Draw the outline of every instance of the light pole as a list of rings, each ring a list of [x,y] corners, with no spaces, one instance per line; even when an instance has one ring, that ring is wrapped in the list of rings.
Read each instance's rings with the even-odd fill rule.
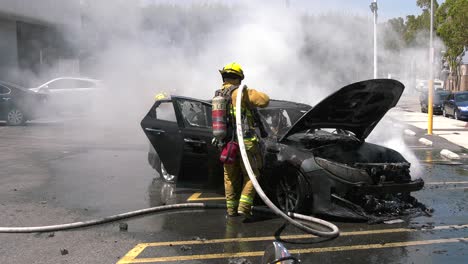
[[[371,3],[370,8],[373,13],[374,25],[374,79],[377,79],[377,15],[378,17],[377,13],[378,9],[377,0],[375,0]]]
[[[434,5],[433,0],[431,0],[430,21],[430,60],[429,65],[430,69],[429,74],[428,100],[428,132],[427,130],[428,135],[432,135],[433,133],[433,101],[434,87],[433,85],[434,81],[433,72],[434,58],[433,35],[433,17],[434,9],[433,11]]]

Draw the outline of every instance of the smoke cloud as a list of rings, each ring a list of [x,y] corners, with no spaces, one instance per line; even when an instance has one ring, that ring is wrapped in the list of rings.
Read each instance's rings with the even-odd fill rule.
[[[72,45],[79,51],[81,59],[80,70],[82,74],[103,80],[106,88],[95,108],[95,121],[117,120],[121,126],[139,130],[139,123],[153,102],[154,94],[165,91],[169,93],[205,99],[211,98],[222,82],[217,69],[234,60],[242,65],[246,76],[244,83],[253,88],[266,92],[271,98],[296,101],[314,105],[332,92],[349,83],[372,78],[373,26],[371,16],[355,15],[341,12],[331,13],[328,8],[324,14],[315,9],[313,14],[291,8],[286,8],[282,2],[242,1],[233,4],[213,3],[170,4],[166,3],[153,4],[149,1],[107,0],[90,1],[81,1],[81,29],[70,34],[80,39]],[[413,90],[413,77],[422,75],[426,68],[420,66],[427,58],[427,49],[417,48],[398,53],[384,49],[382,36],[379,43],[381,78],[389,75],[406,83],[408,92]],[[404,146],[400,133],[385,133],[377,127],[373,141],[395,147],[395,142]],[[145,140],[141,131],[137,134]]]

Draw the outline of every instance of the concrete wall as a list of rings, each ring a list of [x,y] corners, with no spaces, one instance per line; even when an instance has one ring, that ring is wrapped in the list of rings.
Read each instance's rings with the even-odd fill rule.
[[[16,77],[10,75],[18,69],[18,59],[17,40],[17,36],[16,21],[6,20],[0,18],[0,80],[12,81]]]
[[[10,18],[9,19],[41,24],[46,23],[57,25],[70,26],[75,26],[80,24],[80,0],[0,0],[0,17]]]
[[[0,80],[15,82],[22,82],[26,72],[32,78],[42,75],[48,76],[45,72],[58,69],[64,72],[71,72],[69,65],[63,66],[66,62],[73,61],[72,65],[76,65],[76,54],[70,54],[70,43],[76,43],[81,27],[80,0],[0,0]]]

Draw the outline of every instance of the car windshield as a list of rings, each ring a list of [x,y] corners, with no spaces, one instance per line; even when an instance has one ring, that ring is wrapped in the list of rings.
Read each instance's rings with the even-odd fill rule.
[[[437,93],[434,98],[434,99],[436,103],[438,102],[442,102],[446,100],[447,100],[447,98],[449,94],[448,92],[446,93]]]
[[[263,125],[267,129],[269,134],[276,136],[280,136],[289,130],[294,123],[306,112],[306,109],[292,108],[271,108],[269,109],[263,109],[259,110]]]
[[[460,94],[456,94],[455,97],[455,101],[458,102],[467,102],[468,100],[468,93],[462,93]]]

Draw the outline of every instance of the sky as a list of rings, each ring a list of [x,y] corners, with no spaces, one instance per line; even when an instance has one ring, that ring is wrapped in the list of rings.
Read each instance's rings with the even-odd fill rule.
[[[311,13],[321,13],[330,11],[372,16],[369,6],[373,0],[292,0],[263,0],[261,1],[270,4],[276,2],[279,4],[285,3],[289,1],[291,7],[304,10]],[[377,0],[379,8],[378,12],[380,21],[385,21],[392,18],[399,17],[405,17],[412,14],[417,15],[421,13],[421,9],[416,4],[416,0]],[[149,0],[144,0],[142,1],[157,3],[169,3],[188,4],[196,2],[199,3],[214,3],[218,2],[223,3],[231,3],[237,1],[227,0]],[[439,0],[439,4],[445,0]]]

